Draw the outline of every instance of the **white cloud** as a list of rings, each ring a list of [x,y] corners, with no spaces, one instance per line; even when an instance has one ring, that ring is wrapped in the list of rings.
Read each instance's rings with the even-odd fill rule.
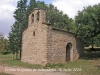
[[[7,37],[9,32],[11,31],[11,26],[14,22],[15,21],[13,16],[13,12],[14,12],[16,8],[16,4],[18,0],[0,0],[0,32],[4,34],[4,36],[6,36]]]
[[[90,5],[92,5],[100,3],[100,0],[55,0],[51,3],[58,8],[60,10],[67,14],[69,17],[74,18],[74,16],[78,13],[76,12],[83,9],[83,7]]]

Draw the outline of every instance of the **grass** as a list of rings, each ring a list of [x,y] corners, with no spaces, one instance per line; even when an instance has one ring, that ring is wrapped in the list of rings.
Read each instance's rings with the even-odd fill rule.
[[[100,75],[100,51],[95,51],[93,52],[85,52],[84,55],[77,60],[72,62],[67,62],[64,64],[56,64],[50,65],[50,64],[45,67],[56,68],[56,67],[59,68],[72,69],[72,71],[66,71],[66,72],[71,74],[72,75]],[[79,70],[75,71],[73,70],[76,69],[81,69],[81,71],[77,71]]]
[[[15,75],[13,74],[9,74],[1,72],[0,75]]]
[[[71,75],[100,75],[100,51],[89,52],[85,50],[84,55],[77,60],[76,60],[72,62],[67,62],[63,64],[59,63],[60,64],[51,64],[53,65],[49,64],[48,64],[44,67],[42,68],[53,68],[57,69],[60,68],[65,69],[68,71],[65,71]],[[19,60],[12,60],[11,58],[11,54],[5,55],[1,55],[0,53],[0,59],[3,59],[1,60],[0,60],[0,64],[5,65],[12,66],[21,67],[34,69],[35,68],[39,68],[43,67],[39,65],[34,65],[22,62]],[[80,71],[76,70],[78,71],[73,71],[76,69],[80,69]],[[71,69],[71,71],[69,71],[67,70]]]
[[[10,54],[4,55],[0,54],[0,60],[1,58],[0,64],[3,65],[12,66],[17,67],[30,68],[37,68],[35,69],[40,68],[42,67],[39,65],[34,65],[22,62],[19,60],[12,60],[12,54]]]
[[[59,64],[51,65],[47,65],[47,67],[54,68],[58,67],[59,68],[72,69],[72,71],[67,71],[65,72],[70,73],[73,75],[84,75],[82,74],[87,75],[93,74],[94,75],[99,75],[100,73],[100,66],[97,65],[100,63],[100,59],[98,60],[90,60],[78,59],[78,60],[71,62],[67,62],[64,64]],[[76,70],[78,71],[73,71],[75,69],[81,69],[81,71],[80,71]]]

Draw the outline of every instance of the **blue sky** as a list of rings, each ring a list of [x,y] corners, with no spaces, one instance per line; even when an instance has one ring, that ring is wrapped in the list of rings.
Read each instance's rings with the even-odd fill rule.
[[[43,1],[47,4],[50,4],[51,3],[55,6],[60,10],[64,12],[66,14],[71,18],[74,18],[77,13],[78,10],[82,10],[84,6],[85,7],[89,5],[92,5],[100,3],[100,0],[40,0],[38,1]],[[0,0],[0,32],[4,34],[5,37],[7,37],[9,32],[11,31],[11,27],[15,21],[15,20],[13,16],[13,12],[15,11],[17,3],[18,0]]]
[[[55,0],[35,0],[38,1],[43,1],[47,4],[49,4],[53,2]]]

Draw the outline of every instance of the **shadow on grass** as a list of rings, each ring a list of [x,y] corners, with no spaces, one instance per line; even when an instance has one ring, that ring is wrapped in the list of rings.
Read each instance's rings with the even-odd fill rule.
[[[82,57],[80,57],[80,59],[91,60],[96,60],[100,59],[100,48],[95,48],[95,51],[91,51],[91,49],[89,48],[87,49],[86,50],[85,48],[84,53]]]

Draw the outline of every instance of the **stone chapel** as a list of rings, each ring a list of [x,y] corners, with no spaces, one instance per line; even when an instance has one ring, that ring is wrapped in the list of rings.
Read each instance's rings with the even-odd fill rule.
[[[74,33],[60,29],[50,26],[46,24],[46,11],[44,9],[40,9],[36,8],[30,13],[28,23],[28,28],[23,32],[22,41],[22,48],[21,61],[33,64],[36,64],[45,65],[49,63],[50,64],[64,63],[68,61],[73,61],[77,59],[83,54],[84,50],[84,46],[82,40],[76,37]]]

